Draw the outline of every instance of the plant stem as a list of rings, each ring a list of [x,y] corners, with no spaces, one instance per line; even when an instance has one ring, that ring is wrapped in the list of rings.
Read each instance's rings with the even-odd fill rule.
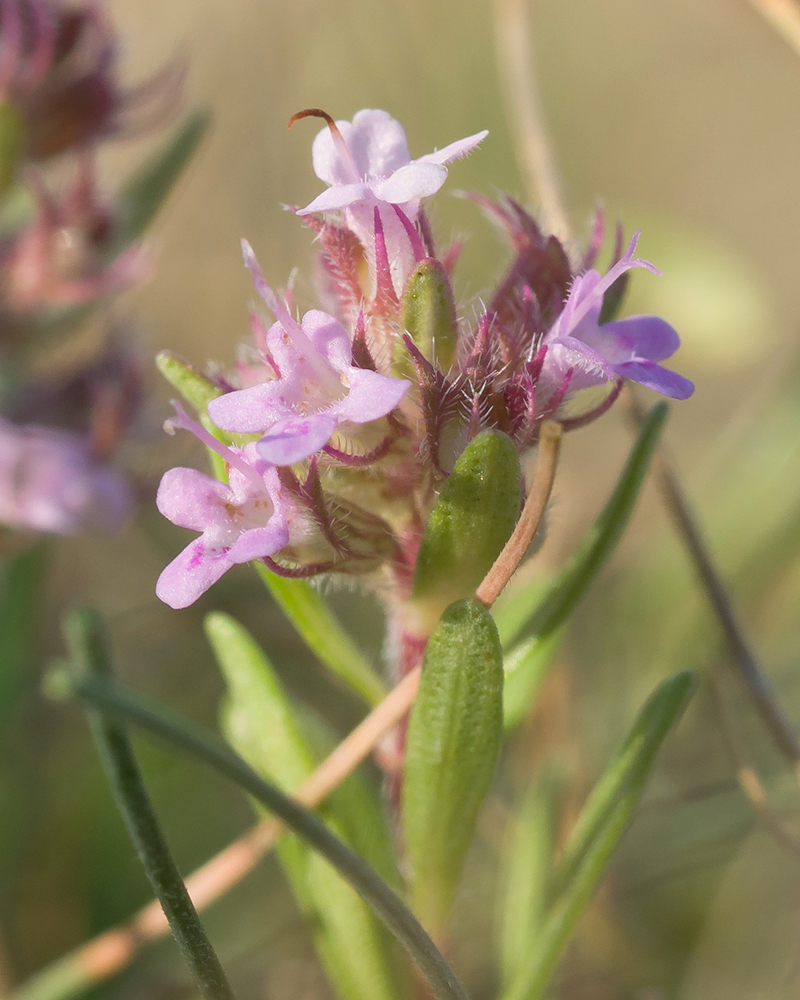
[[[88,709],[89,723],[117,804],[149,881],[159,900],[186,962],[206,1000],[235,1000],[235,995],[199,919],[182,878],[170,854],[142,779],[131,745],[124,727],[96,709]],[[102,623],[97,613],[82,609],[68,616],[65,629],[78,684],[100,681],[106,683],[111,671]]]
[[[796,52],[800,55],[800,8],[794,0],[750,0],[751,5],[760,13]]]
[[[557,467],[562,431],[559,423],[545,420],[541,428],[536,469],[532,485],[521,515],[511,536],[475,593],[475,598],[488,608],[494,603],[518,567],[529,547],[542,521],[553,486]]]
[[[14,993],[13,1000],[61,1000],[78,995],[118,973],[128,966],[142,946],[165,935],[170,929],[158,901],[154,900],[143,908],[129,921],[107,930],[34,975]],[[414,699],[420,676],[419,667],[402,681],[332,752],[319,766],[296,793],[296,799],[308,808],[317,807],[372,752],[379,741],[408,711]],[[186,878],[186,885],[197,911],[205,909],[241,881],[271,849],[284,831],[284,825],[274,817],[259,822]]]
[[[798,781],[800,781],[800,743],[791,724],[778,704],[769,682],[747,641],[723,581],[716,568],[699,526],[677,477],[659,448],[654,455],[654,468],[662,499],[694,567],[732,655],[732,660],[756,710],[780,751],[791,766]],[[639,427],[645,417],[633,392],[628,392],[629,410]]]
[[[498,63],[501,80],[504,85],[507,111],[511,132],[514,137],[519,167],[530,197],[539,197],[542,218],[545,228],[561,239],[569,240],[571,232],[569,217],[564,205],[560,180],[545,122],[536,80],[530,24],[526,5],[529,0],[496,0],[495,23]]]
[[[359,893],[408,951],[430,983],[439,1000],[468,1000],[467,994],[429,936],[411,912],[384,881],[363,860],[331,833],[327,827],[304,807],[261,778],[235,753],[183,719],[118,684],[97,676],[87,676],[74,681],[73,693],[108,712],[139,726],[205,762],[227,776],[255,798],[330,862]]]

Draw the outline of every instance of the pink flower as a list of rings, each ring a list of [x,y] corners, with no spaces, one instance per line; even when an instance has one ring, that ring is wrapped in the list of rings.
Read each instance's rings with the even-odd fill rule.
[[[208,413],[212,421],[223,430],[239,433],[266,432],[257,445],[259,456],[275,465],[289,465],[309,457],[325,446],[341,423],[364,424],[387,415],[400,403],[412,383],[352,365],[352,344],[344,328],[331,316],[319,310],[310,310],[299,324],[266,283],[250,246],[243,240],[244,259],[258,291],[278,320],[266,333],[266,345],[279,374],[275,379],[218,397],[209,403]]]
[[[483,131],[453,143],[439,150],[412,161],[403,127],[385,111],[366,109],[358,112],[352,122],[338,121],[321,130],[315,138],[312,149],[314,172],[330,187],[297,213],[302,216],[320,212],[343,211],[345,223],[359,238],[374,269],[375,227],[375,206],[379,206],[395,292],[402,295],[406,280],[415,263],[413,248],[403,217],[413,223],[418,216],[420,199],[435,194],[447,179],[447,165],[471,152],[489,133]]]
[[[229,480],[226,484],[192,468],[174,468],[165,473],[160,484],[156,500],[159,511],[176,525],[201,532],[162,572],[156,586],[156,595],[173,609],[183,608],[192,604],[233,565],[272,555],[289,543],[289,520],[276,470],[262,459],[251,444],[242,449],[227,448],[188,416],[180,406],[174,403],[177,416],[164,425],[171,432],[177,427],[187,429],[224,458],[228,464]]]
[[[562,312],[542,341],[546,354],[537,385],[537,394],[547,399],[563,384],[569,373],[569,392],[605,383],[615,378],[628,378],[671,398],[686,399],[694,390],[694,385],[687,379],[657,363],[673,355],[680,343],[679,336],[672,326],[658,316],[635,316],[599,325],[599,319],[604,294],[624,272],[639,266],[658,275],[659,271],[648,261],[633,257],[639,235],[637,231],[620,260],[602,277],[595,270],[589,270],[575,279]]]
[[[113,531],[120,529],[132,511],[133,497],[128,483],[118,471],[101,463],[93,456],[88,438],[69,431],[34,425],[16,426],[0,417],[0,522],[12,527],[65,535],[70,535],[92,530]]]

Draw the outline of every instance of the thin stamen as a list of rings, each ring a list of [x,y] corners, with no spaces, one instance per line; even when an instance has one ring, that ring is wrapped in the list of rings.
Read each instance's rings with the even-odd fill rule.
[[[292,317],[290,312],[267,283],[257,261],[254,251],[248,242],[243,239],[241,243],[244,262],[251,276],[257,291],[273,313],[285,331],[302,351],[306,360],[329,391],[336,399],[341,397],[343,387],[338,377],[310,340],[299,323]]]
[[[296,121],[309,117],[315,117],[323,119],[326,123],[331,133],[335,145],[340,155],[342,162],[350,176],[351,183],[360,183],[361,177],[353,155],[333,118],[327,112],[317,108],[309,108],[294,114],[288,121],[287,128],[291,128]]]
[[[643,259],[633,257],[641,231],[637,230],[633,235],[623,256],[601,279],[598,283],[579,305],[574,306],[567,329],[561,332],[561,336],[567,336],[570,329],[574,328],[587,313],[591,310],[597,299],[605,293],[624,272],[636,267],[643,268],[660,277],[661,272],[651,263]]]
[[[179,428],[187,430],[210,449],[222,457],[227,464],[241,472],[253,485],[257,485],[260,492],[266,493],[267,489],[263,479],[256,469],[252,466],[237,452],[225,445],[204,428],[200,423],[192,419],[177,400],[171,400],[176,416],[164,421],[164,429],[167,433],[174,434],[175,429]]]

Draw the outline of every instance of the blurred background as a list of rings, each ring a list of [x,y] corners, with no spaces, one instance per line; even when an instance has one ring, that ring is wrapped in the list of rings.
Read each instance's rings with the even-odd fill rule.
[[[576,233],[583,238],[593,206],[602,198],[610,220],[643,230],[639,252],[662,268],[664,278],[636,273],[626,311],[658,311],[678,328],[684,341],[674,366],[697,383],[694,398],[673,406],[667,443],[783,706],[800,727],[800,285],[799,58],[744,0],[603,1],[539,0],[531,5],[542,96]],[[409,0],[402,4],[189,0],[113,0],[127,79],[140,79],[177,53],[189,59],[187,106],[209,108],[213,128],[149,234],[158,265],[150,282],[114,307],[130,323],[146,369],[155,350],[167,347],[199,365],[230,362],[246,328],[251,289],[237,243],[247,236],[273,285],[283,286],[296,266],[298,301],[311,304],[312,234],[281,206],[306,203],[320,190],[309,160],[315,123],[284,124],[298,109],[317,105],[341,119],[364,107],[385,108],[405,125],[413,157],[487,127],[491,134],[479,152],[455,165],[431,212],[438,238],[467,237],[456,285],[462,303],[477,300],[499,275],[509,255],[474,205],[452,196],[458,187],[525,198],[498,82],[491,4],[481,0]],[[200,459],[188,438],[161,435],[169,393],[152,373],[148,411],[124,458],[141,478],[144,504],[122,537],[65,539],[42,547],[52,573],[40,624],[41,652],[4,727],[0,771],[0,969],[15,983],[146,902],[149,893],[101,776],[80,710],[44,703],[37,690],[44,663],[62,652],[58,614],[75,601],[94,604],[109,616],[119,670],[130,683],[213,725],[222,686],[201,629],[202,614],[215,607],[235,613],[263,642],[293,693],[320,709],[342,733],[359,718],[360,706],[324,676],[247,567],[237,568],[192,609],[174,613],[152,593],[159,571],[185,543],[185,533],[161,520],[152,503],[163,470]],[[564,962],[558,987],[562,998],[795,998],[800,988],[800,863],[763,830],[734,781],[706,685],[665,747],[647,798]],[[493,995],[486,922],[502,840],[500,816],[545,759],[565,770],[578,803],[657,680],[678,669],[725,663],[725,651],[652,486],[645,490],[626,540],[578,612],[542,703],[508,753],[494,805],[487,808],[461,901],[455,960],[478,998]],[[302,920],[273,861],[268,861],[206,916],[207,927],[242,997],[327,997]],[[178,861],[188,872],[246,828],[252,818],[247,802],[214,776],[142,743],[142,762]],[[619,406],[601,421],[567,437],[540,568],[559,566],[605,501],[631,443],[630,429]],[[98,995],[125,998],[194,995],[172,942],[152,947]],[[789,828],[799,812],[800,791],[735,687],[735,723]],[[379,615],[364,614],[362,596],[334,590],[334,605],[375,660],[381,657]],[[126,176],[152,143],[148,139],[112,147],[103,166],[109,185]]]

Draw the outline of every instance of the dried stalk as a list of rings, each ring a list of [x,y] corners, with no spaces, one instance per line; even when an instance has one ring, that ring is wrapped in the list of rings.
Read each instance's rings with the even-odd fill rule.
[[[794,50],[800,56],[800,6],[793,0],[750,0],[752,7],[763,16]]]
[[[538,197],[544,227],[562,240],[569,240],[571,232],[569,217],[564,205],[559,176],[548,135],[536,80],[530,22],[527,9],[527,0],[495,0],[495,27],[499,74],[505,90],[506,108],[518,162],[529,196]]]

